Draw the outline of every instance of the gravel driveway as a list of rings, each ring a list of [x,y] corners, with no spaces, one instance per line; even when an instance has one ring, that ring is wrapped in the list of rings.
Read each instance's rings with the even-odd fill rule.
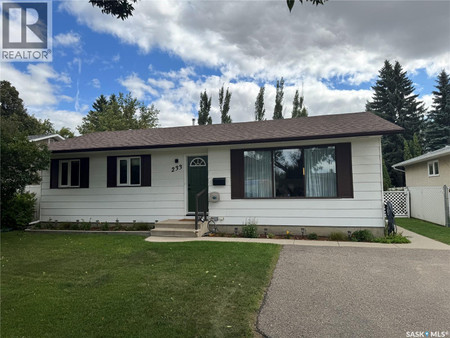
[[[438,332],[449,337],[450,325],[450,251],[411,249],[399,249],[336,247],[314,247],[289,245],[284,247],[258,318],[257,327],[261,334],[272,337],[406,337],[412,333]]]

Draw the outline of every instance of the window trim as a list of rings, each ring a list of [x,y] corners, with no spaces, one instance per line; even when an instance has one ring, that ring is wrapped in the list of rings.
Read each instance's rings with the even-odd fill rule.
[[[439,160],[432,160],[427,162],[427,169],[428,177],[438,177],[440,176],[439,171]],[[430,175],[430,165],[431,163],[432,172]],[[436,175],[436,163],[437,165],[438,172]]]
[[[271,172],[272,186],[271,190],[272,196],[270,197],[246,197],[245,190],[245,177],[243,174],[243,182],[244,188],[243,195],[242,199],[252,200],[256,200],[260,199],[264,200],[279,200],[288,199],[286,200],[295,199],[333,199],[340,198],[338,188],[338,181],[337,148],[336,144],[322,144],[320,145],[309,145],[297,146],[275,147],[242,149],[242,155],[244,167],[243,168],[245,171],[245,162],[244,160],[246,151],[270,151],[272,154],[271,158],[272,164],[271,162],[272,168]],[[275,196],[275,172],[274,163],[273,152],[277,150],[284,150],[297,149],[301,150],[303,157],[304,155],[305,149],[318,148],[327,148],[329,147],[334,147],[335,153],[336,196],[306,196],[306,174],[303,174],[304,192],[304,196]],[[302,159],[303,165],[302,171],[305,172],[305,167],[304,158]]]
[[[258,150],[277,149],[281,148],[286,149],[294,148],[321,147],[335,146],[337,197],[279,197],[275,199],[285,199],[354,199],[353,171],[352,142],[338,142],[334,143],[301,145],[281,147],[241,148],[234,148],[230,149],[230,174],[231,196],[231,200],[256,199],[273,199],[275,198],[246,198],[244,188],[244,151]]]
[[[62,159],[64,160],[59,160],[58,171],[59,175],[58,176],[58,188],[80,188],[81,178],[81,163],[80,159]],[[72,185],[71,182],[71,178],[72,162],[78,162],[78,185]],[[62,181],[62,166],[64,163],[68,163],[67,180],[68,184],[63,186]]]
[[[141,186],[142,182],[142,161],[141,156],[127,156],[125,157],[117,157],[116,161],[117,165],[116,181],[117,187],[132,187]],[[139,161],[139,183],[137,184],[131,184],[131,160],[134,159],[138,159]],[[127,183],[120,183],[120,161],[122,160],[126,160],[127,162]]]

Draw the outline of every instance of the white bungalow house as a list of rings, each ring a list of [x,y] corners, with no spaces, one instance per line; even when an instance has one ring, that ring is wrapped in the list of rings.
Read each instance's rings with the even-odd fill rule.
[[[249,219],[256,221],[261,232],[283,233],[287,230],[299,234],[301,228],[310,233],[327,234],[333,231],[350,231],[368,229],[379,235],[383,233],[384,221],[382,186],[381,135],[403,132],[401,128],[370,113],[364,112],[291,119],[210,125],[94,133],[50,144],[52,155],[50,170],[43,173],[41,208],[41,221],[75,222],[76,220],[108,222],[157,222],[162,236],[167,228],[167,220],[193,219],[194,212],[202,197],[196,198],[203,190],[207,210],[221,231],[231,232]]]
[[[393,165],[394,168],[405,172],[406,182],[406,186],[409,191],[410,197],[410,202],[411,216],[415,218],[421,219],[441,225],[446,226],[450,226],[450,204],[449,199],[450,177],[450,146],[448,145],[442,148],[416,157]]]

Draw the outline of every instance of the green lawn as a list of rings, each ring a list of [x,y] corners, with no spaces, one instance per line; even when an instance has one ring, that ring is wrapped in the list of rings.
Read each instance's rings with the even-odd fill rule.
[[[436,240],[444,243],[450,245],[450,228],[438,225],[428,222],[417,219],[409,218],[396,218],[395,222],[399,226],[419,234]]]
[[[280,246],[265,244],[201,242],[171,243],[148,243],[141,237],[118,235],[57,235],[14,232],[1,234],[1,337],[8,337],[206,337],[237,337],[252,336],[257,312],[279,255]]]

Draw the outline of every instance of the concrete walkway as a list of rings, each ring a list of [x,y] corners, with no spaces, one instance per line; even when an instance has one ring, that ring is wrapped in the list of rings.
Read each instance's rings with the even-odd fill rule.
[[[357,242],[343,241],[345,242],[333,241],[305,240],[283,239],[248,238],[230,237],[206,237],[188,238],[166,237],[151,236],[145,239],[147,242],[181,242],[198,241],[221,242],[238,242],[261,243],[267,243],[285,245],[308,246],[339,247],[354,247],[400,249],[419,249],[442,250],[446,250],[450,251],[450,245],[445,244],[431,239],[399,227],[398,226],[398,231],[408,238],[412,242],[408,244],[389,244],[377,243]]]

